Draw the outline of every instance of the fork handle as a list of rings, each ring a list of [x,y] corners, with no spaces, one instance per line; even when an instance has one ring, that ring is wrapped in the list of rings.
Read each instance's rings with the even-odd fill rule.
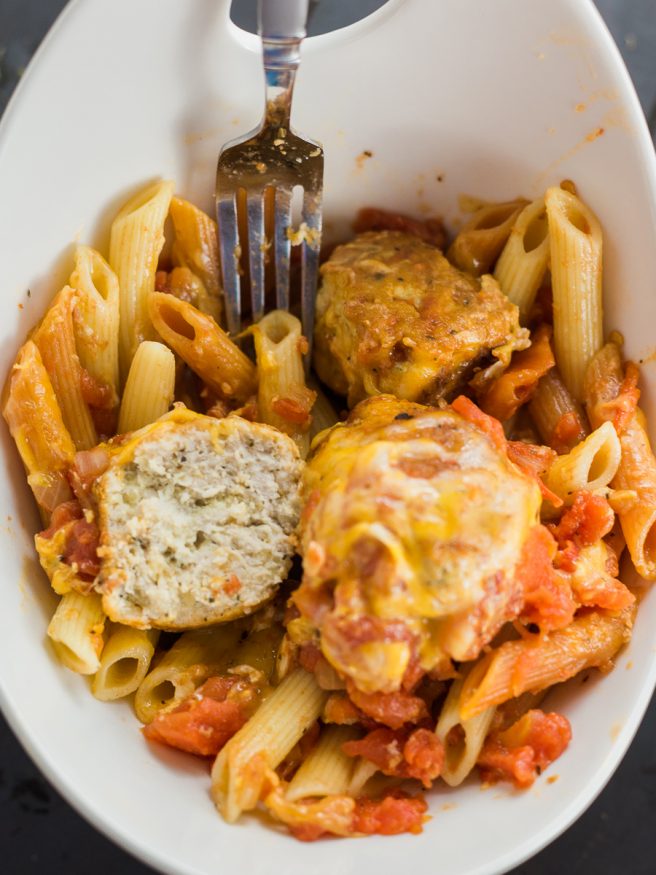
[[[309,0],[258,0],[258,30],[262,41],[263,61],[266,89],[266,108],[265,123],[288,129],[290,120],[291,104],[296,72],[300,62],[300,45],[306,34],[306,24],[309,4]]]

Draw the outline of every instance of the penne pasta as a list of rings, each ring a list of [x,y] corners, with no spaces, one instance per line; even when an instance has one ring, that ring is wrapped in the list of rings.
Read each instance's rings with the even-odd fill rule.
[[[204,314],[187,302],[163,293],[152,293],[149,300],[149,310],[153,325],[161,337],[220,398],[232,401],[243,402],[256,392],[257,385],[257,372],[253,364],[211,317]]]
[[[464,679],[454,679],[439,716],[435,731],[445,750],[445,759],[441,776],[448,785],[454,787],[460,785],[474,768],[496,712],[496,706],[488,707],[480,713],[463,721],[460,716],[459,705]]]
[[[600,225],[594,213],[574,195],[558,187],[551,187],[545,196],[549,228],[550,250],[553,297],[554,343],[556,358],[563,381],[574,397],[580,401],[583,397],[583,384],[586,367],[603,343],[602,310],[602,234]]]
[[[128,696],[138,688],[147,673],[154,654],[159,634],[157,630],[138,630],[130,627],[114,625],[101,655],[99,668],[95,674],[91,686],[93,695],[103,701],[110,701]]]
[[[242,630],[242,626],[236,622],[214,628],[195,630],[183,633],[169,650],[165,652],[150,670],[138,687],[135,697],[135,710],[138,718],[144,723],[150,723],[161,709],[172,706],[191,695],[205,680],[224,671],[231,650],[234,646]]]
[[[317,394],[306,386],[303,354],[307,354],[307,343],[301,332],[301,323],[294,315],[282,310],[276,310],[269,313],[250,329],[254,339],[258,373],[258,406],[260,419],[284,432],[295,440],[303,458],[308,455],[310,439],[311,411]]]
[[[60,291],[32,338],[39,350],[44,365],[50,377],[64,422],[77,450],[88,449],[99,443],[93,421],[82,391],[83,377],[83,370],[76,351],[75,336],[73,324],[73,313],[79,297],[69,285]]]
[[[170,213],[175,233],[175,240],[172,250],[173,261],[177,266],[189,268],[201,281],[205,294],[199,296],[197,305],[200,310],[220,322],[222,312],[220,278],[220,267],[217,224],[211,217],[191,203],[178,197],[173,197],[170,206]]]
[[[555,367],[543,375],[528,405],[529,412],[543,442],[559,453],[567,453],[589,434],[586,414],[581,405],[575,400],[562,381],[558,371]]]
[[[234,822],[242,811],[255,809],[262,793],[268,770],[275,769],[319,716],[328,694],[318,686],[313,676],[302,669],[297,669],[286,677],[264,702],[249,721],[231,738],[218,755],[212,769],[212,796],[218,809],[228,822]]]
[[[553,367],[555,363],[550,343],[551,329],[549,325],[541,325],[532,335],[531,344],[528,348],[514,354],[508,368],[498,377],[489,384],[480,397],[480,406],[485,412],[501,421],[506,421],[516,413],[519,408],[531,398],[541,377]]]
[[[348,789],[348,795],[356,798],[364,793],[366,788],[368,789],[369,783],[374,777],[382,774],[374,763],[362,757],[356,757],[353,763],[353,769],[350,783]]]
[[[119,339],[119,290],[117,277],[102,256],[95,250],[87,246],[78,246],[75,255],[75,266],[70,278],[70,285],[75,291],[77,299],[73,315],[76,347],[82,367],[100,386],[109,388],[110,396],[107,407],[114,408],[118,405],[119,373],[118,343]]]
[[[74,590],[63,596],[51,620],[47,631],[59,659],[65,666],[76,673],[89,675],[95,673],[101,664],[99,658],[103,648],[103,636],[105,620],[101,596],[93,592],[84,596]]]
[[[320,433],[336,424],[339,420],[339,416],[332,403],[322,389],[318,381],[310,377],[308,384],[311,389],[316,393],[316,397],[312,410],[312,419],[310,429],[310,436],[311,442]]]
[[[153,422],[168,411],[174,399],[176,372],[175,357],[169,348],[163,344],[155,341],[143,341],[139,346],[132,361],[126,382],[120,409],[118,433],[123,434],[133,431]]]
[[[219,311],[210,297],[201,279],[186,266],[176,266],[169,272],[159,270],[156,275],[155,291],[170,294],[190,303],[202,312],[219,322],[217,316]]]
[[[503,703],[526,692],[538,692],[551,685],[565,681],[584,669],[606,665],[630,637],[634,613],[633,608],[616,615],[594,611],[578,616],[567,626],[550,634],[528,639],[509,641],[485,655],[471,670],[464,682],[459,699],[460,721],[467,721],[489,708]]]
[[[538,291],[546,273],[549,260],[549,235],[544,198],[539,198],[522,209],[513,225],[508,239],[495,266],[494,275],[502,290],[520,310],[520,324],[526,324]]]
[[[142,340],[155,339],[148,311],[148,297],[154,290],[158,258],[164,242],[164,223],[168,213],[174,186],[171,181],[162,181],[149,186],[129,200],[118,213],[111,226],[109,263],[118,277],[120,293],[119,351],[121,378],[125,382],[133,356]]]
[[[71,498],[71,491],[66,475],[75,455],[75,447],[63,420],[53,387],[36,344],[30,340],[20,350],[9,377],[3,414],[27,472],[27,480],[46,519],[55,507]]]
[[[568,505],[572,502],[577,491],[582,489],[593,491],[606,488],[614,478],[619,466],[621,457],[621,445],[613,424],[607,421],[603,423],[568,453],[557,457],[551,465],[544,478],[545,484]]]
[[[282,628],[276,624],[257,631],[251,631],[246,638],[231,654],[225,665],[229,670],[244,666],[260,671],[266,680],[270,682],[276,668],[277,659],[282,637]]]
[[[656,579],[656,462],[640,408],[631,403],[631,391],[636,392],[635,386],[627,392],[624,385],[625,375],[622,365],[619,346],[613,342],[605,345],[590,364],[586,375],[585,391],[588,414],[593,425],[618,418],[621,459],[615,476],[611,482],[613,489],[633,495],[632,500],[618,503],[617,512],[631,557],[637,571],[644,578],[650,580]]]
[[[452,263],[463,271],[479,276],[489,272],[505,245],[520,213],[527,204],[525,200],[519,199],[511,202],[485,204],[478,208],[460,230],[447,252],[447,256]]]
[[[350,757],[342,752],[342,743],[358,738],[361,734],[357,728],[348,726],[327,726],[322,729],[318,742],[304,760],[287,787],[286,798],[292,802],[306,797],[348,794],[357,758]]]

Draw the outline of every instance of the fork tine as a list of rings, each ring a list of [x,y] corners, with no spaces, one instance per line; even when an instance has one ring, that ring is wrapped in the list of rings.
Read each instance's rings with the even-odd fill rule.
[[[239,333],[241,326],[241,286],[239,262],[239,240],[236,201],[236,196],[234,192],[230,194],[221,194],[218,198],[217,213],[223,286],[226,310],[226,320],[229,333],[233,335]]]
[[[264,314],[265,296],[265,259],[266,245],[264,224],[263,189],[248,190],[247,202],[249,258],[252,313],[253,322],[259,321]]]
[[[303,333],[307,339],[309,347],[305,362],[307,372],[309,370],[312,354],[313,332],[319,261],[321,232],[322,226],[321,201],[321,189],[313,191],[305,190],[303,198],[302,221],[306,225],[309,232],[302,244],[302,321]]]
[[[288,188],[278,187],[275,192],[275,221],[274,225],[276,293],[276,305],[278,309],[289,310],[290,300],[290,284],[289,271],[291,242],[288,231],[291,227],[291,211],[292,191]]]

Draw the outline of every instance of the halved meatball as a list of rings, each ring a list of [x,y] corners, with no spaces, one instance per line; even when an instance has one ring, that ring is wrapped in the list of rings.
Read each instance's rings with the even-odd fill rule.
[[[300,508],[300,480],[303,465],[294,441],[269,426],[249,422],[235,415],[219,420],[186,411],[175,411],[137,433],[118,452],[96,486],[99,509],[101,571],[99,581],[105,611],[112,620],[141,628],[186,629],[228,620],[250,613],[272,596],[289,571],[296,544],[296,530]]]

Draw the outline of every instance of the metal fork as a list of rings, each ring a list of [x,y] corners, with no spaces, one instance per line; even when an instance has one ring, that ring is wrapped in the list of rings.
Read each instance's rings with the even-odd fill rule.
[[[216,201],[224,292],[228,330],[233,334],[241,331],[241,304],[240,247],[237,208],[238,191],[246,190],[250,286],[253,321],[262,318],[265,306],[265,257],[269,245],[265,237],[264,208],[265,190],[270,187],[275,191],[273,247],[274,251],[277,308],[290,309],[290,254],[292,241],[302,240],[301,287],[303,333],[311,345],[321,234],[321,209],[324,159],[321,145],[297,134],[290,127],[291,102],[296,73],[300,60],[300,45],[306,33],[308,0],[259,0],[258,9],[266,91],[265,118],[257,128],[245,135],[224,145],[219,155],[216,182]],[[292,191],[299,184],[303,189],[301,224],[295,234],[292,227]]]

